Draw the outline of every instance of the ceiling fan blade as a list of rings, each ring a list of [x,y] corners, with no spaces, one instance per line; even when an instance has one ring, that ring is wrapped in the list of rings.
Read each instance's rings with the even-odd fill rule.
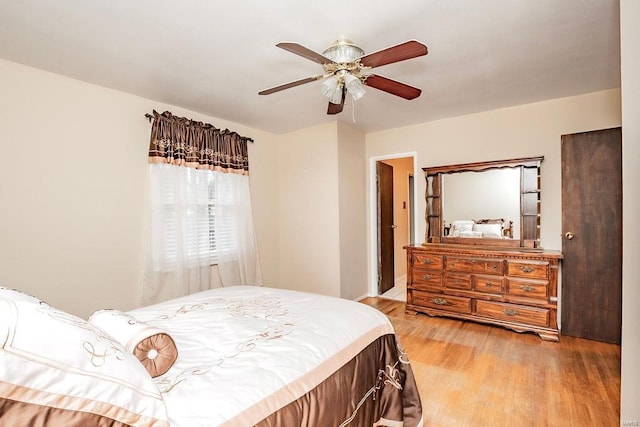
[[[293,53],[315,62],[323,65],[332,63],[332,60],[320,54],[297,43],[293,42],[280,42],[276,46]]]
[[[419,97],[422,90],[388,78],[373,74],[367,77],[364,82],[365,85],[372,87],[409,100]]]
[[[372,68],[409,59],[428,54],[428,48],[423,44],[415,40],[412,40],[375,52],[366,55],[360,58],[361,64]]]
[[[317,75],[295,81],[264,90],[259,92],[259,95],[266,95],[270,94],[290,88],[318,80],[324,77],[324,75]]]
[[[346,88],[343,88],[342,92],[342,96],[341,103],[339,104],[335,104],[331,102],[329,102],[327,112],[328,115],[332,115],[337,114],[343,111],[344,104],[345,102],[346,92],[347,92]]]

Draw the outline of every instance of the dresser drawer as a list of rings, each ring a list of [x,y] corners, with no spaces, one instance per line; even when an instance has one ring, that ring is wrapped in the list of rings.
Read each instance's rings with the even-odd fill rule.
[[[548,299],[549,289],[549,283],[546,281],[525,280],[511,279],[507,279],[507,294],[515,296],[539,299],[546,301]]]
[[[502,277],[481,275],[474,275],[472,279],[472,289],[476,291],[485,293],[494,294],[502,294],[504,291],[504,280]]]
[[[544,279],[548,278],[549,263],[545,262],[539,262],[531,261],[527,262],[523,261],[507,261],[507,275],[512,276],[520,277],[539,278]]]
[[[436,255],[418,252],[414,252],[412,256],[412,263],[415,268],[443,269],[443,255]]]
[[[471,275],[467,274],[455,273],[451,273],[447,272],[445,276],[445,280],[444,282],[445,288],[462,289],[466,290],[470,290],[472,286],[471,285]]]
[[[477,273],[494,274],[499,275],[503,274],[503,260],[498,260],[477,258],[457,257],[447,257],[446,262],[446,270],[451,271],[470,272]]]
[[[480,316],[517,323],[521,323],[529,325],[545,327],[549,326],[549,310],[532,307],[488,301],[476,300],[476,314]]]
[[[412,272],[412,286],[416,289],[442,289],[443,285],[442,276],[442,270],[430,270],[422,268],[414,268]]]
[[[435,309],[444,310],[460,313],[471,313],[471,298],[458,297],[432,293],[416,291],[413,291],[413,304],[427,308],[431,308]]]

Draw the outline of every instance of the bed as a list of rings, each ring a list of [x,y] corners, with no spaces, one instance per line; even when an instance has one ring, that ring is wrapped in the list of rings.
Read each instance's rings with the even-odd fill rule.
[[[57,309],[36,298],[11,289],[0,288],[0,425],[137,426],[411,426],[423,425],[421,403],[409,361],[387,317],[373,308],[353,301],[287,290],[250,286],[237,286],[211,290],[126,312],[99,310],[86,321]]]
[[[501,218],[499,219],[460,220],[453,220],[450,225],[445,227],[446,231],[444,235],[453,238],[477,238],[500,239],[513,239],[513,221],[506,221]]]

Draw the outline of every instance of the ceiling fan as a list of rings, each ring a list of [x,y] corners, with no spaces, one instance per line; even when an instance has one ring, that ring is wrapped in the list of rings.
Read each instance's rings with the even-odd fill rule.
[[[320,54],[297,43],[291,42],[280,42],[276,46],[322,65],[325,73],[291,82],[261,91],[258,95],[266,95],[315,81],[324,79],[321,89],[323,94],[329,99],[327,114],[337,114],[343,110],[346,95],[347,91],[355,101],[361,98],[365,92],[364,86],[372,87],[409,100],[416,98],[421,94],[421,89],[372,73],[373,68],[425,55],[428,53],[427,46],[413,39],[366,55],[363,50],[345,37],[337,40]]]

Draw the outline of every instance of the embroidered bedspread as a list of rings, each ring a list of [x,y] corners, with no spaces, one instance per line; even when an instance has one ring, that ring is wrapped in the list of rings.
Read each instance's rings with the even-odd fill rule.
[[[389,320],[381,313],[366,305],[347,300],[299,292],[261,287],[237,286],[208,291],[127,312],[136,318],[168,332],[176,343],[178,358],[169,371],[155,379],[165,401],[171,426],[279,426],[288,425],[331,426],[347,425],[356,426],[388,425],[393,426],[414,426],[423,424],[420,401],[411,368],[404,352],[398,344]]]

